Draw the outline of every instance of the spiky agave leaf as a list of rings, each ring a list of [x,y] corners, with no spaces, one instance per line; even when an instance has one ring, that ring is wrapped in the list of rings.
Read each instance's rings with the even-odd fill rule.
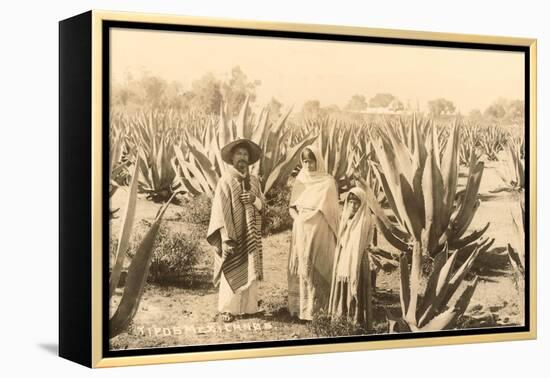
[[[152,225],[140,243],[129,267],[124,290],[119,304],[115,312],[109,321],[109,339],[126,330],[136,313],[141,299],[149,271],[154,249],[154,245],[163,216],[169,205],[172,201],[176,193],[174,193],[171,197],[160,209]]]
[[[298,165],[301,153],[304,148],[313,143],[317,136],[312,137],[304,140],[300,143],[292,147],[286,154],[285,160],[276,165],[271,172],[264,172],[268,175],[265,181],[263,192],[266,193],[284,179],[288,177],[293,169]]]
[[[521,147],[512,139],[508,143],[504,149],[505,153],[505,158],[501,163],[504,173],[497,169],[497,173],[505,184],[502,186],[490,192],[496,193],[503,191],[518,192],[525,189],[525,165],[523,160],[521,157]]]
[[[139,178],[139,173],[138,164],[136,164],[134,170],[130,186],[124,215],[122,219],[122,223],[119,234],[115,262],[112,269],[109,281],[109,298],[112,297],[119,282],[125,256],[130,244],[130,237],[134,221],[137,198],[137,189]]]

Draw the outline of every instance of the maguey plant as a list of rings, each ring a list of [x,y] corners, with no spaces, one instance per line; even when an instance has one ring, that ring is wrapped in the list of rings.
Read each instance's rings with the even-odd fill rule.
[[[176,176],[171,161],[174,157],[174,151],[173,146],[178,142],[182,135],[181,130],[182,124],[181,115],[171,110],[147,110],[130,115],[121,113],[111,116],[111,131],[115,136],[112,143],[111,152],[111,159],[118,156],[118,153],[124,151],[122,162],[127,171],[132,164],[137,164],[140,171],[140,177],[138,185],[138,192],[147,194],[147,198],[157,202],[165,202],[181,185],[175,180]],[[127,184],[129,180],[129,174],[125,172],[123,183],[120,176],[113,176],[114,181]],[[118,147],[117,138],[123,138],[124,144]],[[121,151],[112,148],[125,146]]]
[[[259,176],[264,194],[268,193],[272,188],[284,182],[299,162],[299,157],[303,148],[315,141],[316,135],[311,135],[293,145],[289,143],[290,129],[285,124],[292,109],[290,107],[276,122],[269,122],[268,111],[264,109],[257,118],[251,111],[247,97],[236,119],[229,119],[223,105],[220,108],[220,114],[217,123],[212,123],[207,126],[201,140],[187,133],[186,142],[175,147],[176,162],[175,167],[179,180],[192,195],[205,194],[212,198],[217,181],[225,171],[226,167],[221,157],[221,148],[231,141],[240,138],[246,138],[252,140],[262,148],[263,153],[260,161],[251,167],[251,173]]]
[[[377,219],[377,225],[388,241],[402,253],[400,260],[400,278],[401,318],[389,314],[391,330],[400,332],[437,330],[450,328],[465,311],[477,284],[476,277],[457,298],[451,299],[471,268],[477,256],[490,248],[494,240],[479,239],[489,226],[464,236],[480,201],[476,198],[484,163],[471,164],[466,187],[462,195],[457,197],[458,165],[458,139],[459,127],[456,122],[451,129],[445,149],[441,154],[436,130],[429,130],[424,141],[417,127],[412,128],[412,151],[400,140],[392,127],[387,127],[379,140],[374,143],[379,164],[378,176],[396,222],[392,222],[371,191],[367,192],[368,202]],[[433,260],[432,269],[425,289],[422,294],[422,270],[426,260]],[[455,269],[459,259],[464,261]]]
[[[161,206],[149,229],[137,247],[136,251],[129,265],[121,298],[115,311],[109,321],[109,339],[115,336],[127,329],[138,309],[149,271],[153,254],[155,241],[163,216],[176,193],[173,193],[169,200]],[[110,302],[119,283],[125,259],[130,247],[130,237],[134,223],[137,200],[137,194],[140,170],[138,161],[134,169],[128,192],[125,213],[122,220],[115,257],[109,279],[109,300]]]
[[[519,192],[525,190],[525,163],[521,156],[521,145],[512,139],[510,139],[504,150],[504,158],[501,162],[502,171],[497,169],[497,172],[504,183],[505,184],[492,191],[496,193],[504,191],[511,192]]]
[[[377,216],[378,227],[386,239],[396,248],[401,251],[412,251],[415,242],[422,242],[425,253],[433,258],[447,245],[450,250],[459,249],[477,241],[487,230],[489,224],[479,230],[466,234],[480,202],[477,196],[484,167],[483,162],[470,163],[465,190],[458,192],[458,124],[453,125],[446,148],[440,153],[437,134],[432,130],[424,137],[420,130],[419,123],[413,124],[412,148],[408,148],[397,136],[391,126],[384,129],[379,139],[373,142],[378,162],[375,171],[395,220],[390,219],[378,203],[373,205],[373,210]]]
[[[516,240],[507,244],[507,252],[512,272],[514,279],[514,283],[516,288],[520,303],[519,309],[520,313],[520,318],[524,319],[525,283],[525,203],[525,191],[518,192],[517,208],[511,210],[511,216],[515,230]]]
[[[459,161],[460,165],[468,167],[472,162],[472,161],[476,163],[480,160],[481,154],[479,151],[477,133],[478,135],[479,126],[472,124],[468,124],[461,128],[460,136],[459,151]]]
[[[479,140],[479,144],[483,152],[486,156],[488,160],[493,161],[498,160],[498,154],[503,150],[506,143],[507,134],[501,127],[494,125],[493,125],[480,129],[478,135]]]

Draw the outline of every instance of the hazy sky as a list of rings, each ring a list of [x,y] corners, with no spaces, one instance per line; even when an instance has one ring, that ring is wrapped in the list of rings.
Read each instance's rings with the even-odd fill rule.
[[[261,85],[257,90],[257,103],[265,104],[274,96],[285,105],[293,104],[299,108],[307,100],[318,99],[322,106],[333,104],[343,107],[354,94],[362,94],[368,99],[378,92],[388,92],[394,94],[406,105],[408,100],[415,107],[418,100],[422,110],[428,101],[438,97],[444,97],[453,101],[460,112],[465,113],[474,108],[484,109],[499,97],[524,99],[523,53],[374,44],[318,41],[264,37],[235,36],[165,31],[153,31],[122,29],[111,29],[111,74],[114,81],[121,80],[126,72],[137,74],[146,71],[170,81],[179,81],[188,89],[192,81],[210,71],[220,78],[229,78],[232,67],[239,65],[250,80],[261,80]]]

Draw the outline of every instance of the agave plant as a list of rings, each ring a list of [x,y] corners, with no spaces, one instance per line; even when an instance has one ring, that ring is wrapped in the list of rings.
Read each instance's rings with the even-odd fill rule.
[[[316,142],[323,157],[325,165],[325,170],[334,177],[342,191],[347,190],[348,180],[348,172],[350,163],[353,157],[354,143],[356,142],[352,139],[354,126],[350,122],[345,123],[336,119],[327,116],[314,119],[306,120],[306,128],[317,130],[318,134],[318,138]]]
[[[299,162],[299,156],[303,148],[315,141],[316,135],[310,135],[292,146],[289,145],[290,128],[285,127],[285,123],[292,109],[288,109],[276,122],[270,124],[267,110],[263,110],[257,119],[251,112],[247,97],[236,120],[228,119],[222,103],[217,124],[212,123],[206,128],[201,140],[188,134],[185,143],[175,147],[175,159],[173,165],[179,180],[192,195],[205,194],[212,197],[218,180],[226,170],[226,166],[221,157],[221,148],[234,139],[241,138],[251,139],[261,147],[263,152],[261,159],[251,168],[251,172],[260,177],[262,190],[266,195],[274,187],[286,180],[294,168]]]
[[[150,267],[155,240],[164,214],[175,195],[175,192],[170,199],[159,210],[150,228],[141,241],[129,266],[121,299],[116,310],[109,321],[109,338],[113,337],[124,331],[129,325],[138,309]],[[139,164],[136,164],[132,177],[125,212],[120,230],[114,264],[109,278],[109,301],[114,294],[120,280],[124,260],[130,245],[130,237],[134,222],[137,198],[137,190],[139,178]]]
[[[479,144],[482,150],[486,156],[488,160],[494,161],[498,160],[498,154],[503,150],[506,143],[507,135],[499,126],[493,125],[481,130],[479,134]]]
[[[516,243],[507,243],[507,251],[513,275],[516,288],[521,302],[520,311],[523,311],[525,271],[525,265],[522,256],[524,257],[525,251],[524,245],[525,241],[525,203],[524,192],[519,193],[519,216],[517,212],[511,212],[513,222],[517,237]]]
[[[500,192],[504,191],[513,192],[519,192],[525,190],[525,163],[521,156],[521,145],[515,143],[513,139],[510,139],[505,149],[505,158],[501,163],[503,167],[503,172],[496,170],[504,183],[504,185],[491,192]]]
[[[165,113],[150,111],[146,115],[142,113],[134,119],[134,126],[136,131],[134,134],[134,142],[138,149],[139,159],[136,160],[140,170],[140,178],[138,189],[141,193],[147,193],[147,198],[157,202],[163,202],[170,198],[180,185],[176,180],[176,174],[171,162],[175,155],[174,149],[175,139],[173,135],[175,125],[174,124],[175,120],[170,113]]]
[[[459,146],[459,161],[460,165],[468,167],[472,161],[477,163],[481,157],[478,146],[477,134],[479,129],[476,125],[468,125],[462,128],[460,134],[461,140]]]
[[[388,312],[390,332],[422,332],[443,330],[453,328],[458,320],[465,312],[477,286],[478,280],[477,276],[467,284],[465,289],[458,296],[454,296],[460,286],[469,272],[477,256],[487,250],[495,240],[479,243],[460,266],[456,269],[458,252],[450,253],[447,248],[438,253],[434,259],[433,268],[423,292],[421,281],[423,260],[422,243],[417,242],[413,248],[412,261],[410,268],[406,256],[402,255],[400,259],[400,294],[401,316],[397,318]]]
[[[392,127],[387,127],[374,144],[377,158],[379,163],[375,172],[382,187],[395,221],[391,220],[376,200],[371,202],[371,209],[376,215],[378,228],[389,242],[400,251],[412,252],[415,243],[421,243],[421,250],[433,258],[447,245],[450,250],[460,249],[478,240],[488,228],[488,224],[480,230],[465,235],[476,211],[480,204],[477,195],[484,166],[482,162],[471,163],[464,191],[459,193],[457,188],[458,174],[458,140],[459,126],[456,121],[450,132],[449,140],[444,150],[440,153],[437,133],[433,130],[429,131],[424,140],[417,124],[412,127],[412,136],[413,142],[410,149],[399,139]]]
[[[401,287],[400,292],[402,315],[399,319],[389,314],[391,330],[401,332],[438,330],[452,327],[454,323],[466,309],[477,283],[476,278],[455,301],[451,302],[451,298],[470,269],[476,257],[490,247],[494,240],[479,240],[488,227],[464,236],[479,203],[476,197],[483,169],[483,163],[471,164],[465,191],[457,199],[458,161],[458,144],[459,126],[457,121],[450,130],[446,147],[440,152],[438,133],[432,129],[423,135],[418,123],[413,120],[410,147],[401,140],[392,127],[387,127],[374,145],[379,163],[377,175],[396,221],[391,221],[371,191],[367,190],[367,200],[377,219],[377,227],[394,247],[403,252],[400,258]],[[421,294],[422,269],[425,259],[433,259],[433,267],[425,291]],[[461,266],[455,271],[454,267],[459,256],[466,256]]]
[[[121,158],[122,154],[122,138],[120,134],[116,134],[112,130],[113,138],[110,147],[110,152],[109,157],[110,157],[109,180],[109,198],[112,198],[119,188],[119,185],[114,178],[124,165],[120,163]],[[119,209],[110,209],[110,218],[114,219]]]

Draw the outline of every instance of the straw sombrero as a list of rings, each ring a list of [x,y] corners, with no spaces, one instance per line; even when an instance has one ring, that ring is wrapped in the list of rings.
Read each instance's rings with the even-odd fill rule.
[[[262,151],[260,147],[255,143],[250,140],[245,138],[241,138],[227,144],[221,150],[221,156],[223,161],[229,164],[232,164],[232,153],[235,148],[241,146],[246,148],[249,152],[249,164],[251,165],[258,161],[262,155]]]

